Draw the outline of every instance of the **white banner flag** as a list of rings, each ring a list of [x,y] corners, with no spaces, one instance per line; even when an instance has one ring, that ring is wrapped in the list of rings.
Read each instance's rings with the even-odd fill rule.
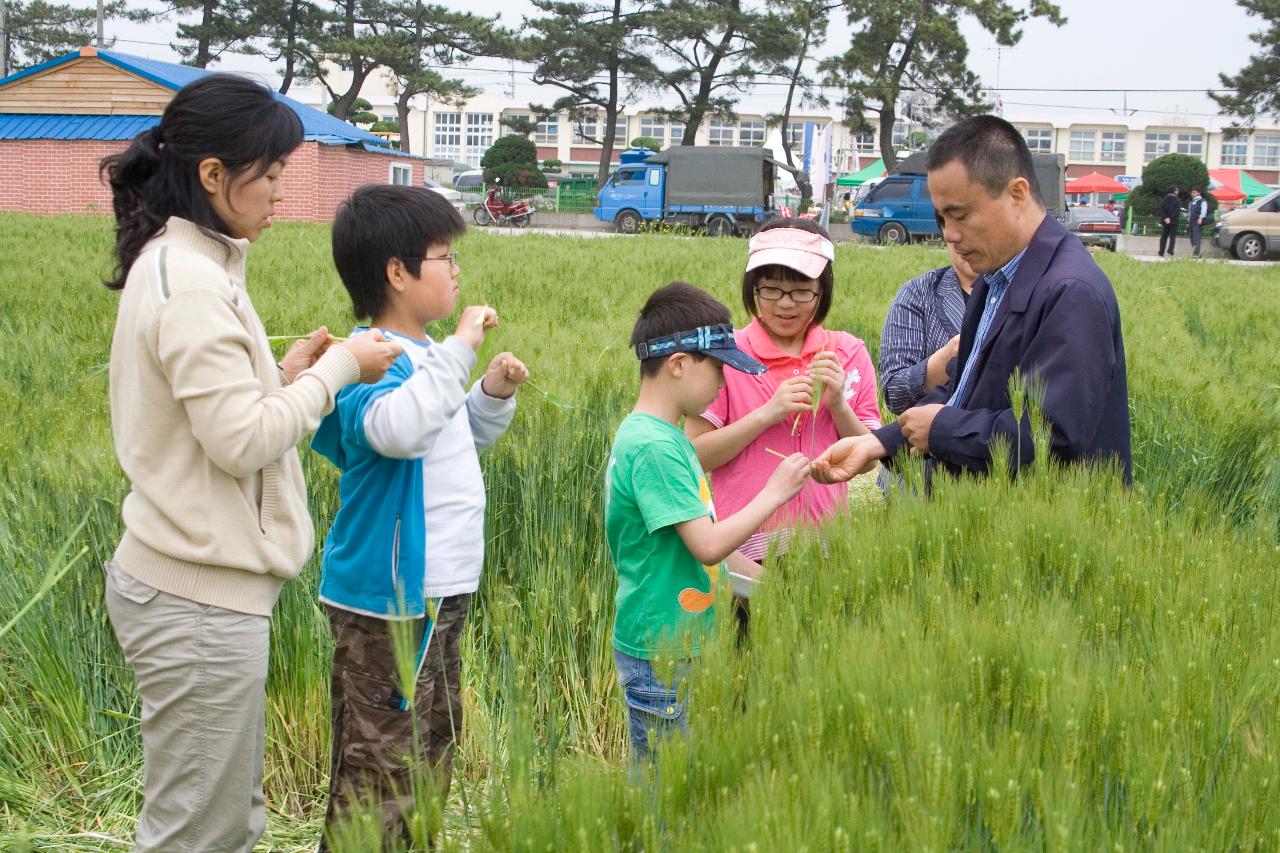
[[[814,203],[821,203],[826,200],[828,185],[831,181],[833,123],[828,123],[820,128],[815,128],[812,140],[811,155],[809,159],[810,177],[812,183]]]

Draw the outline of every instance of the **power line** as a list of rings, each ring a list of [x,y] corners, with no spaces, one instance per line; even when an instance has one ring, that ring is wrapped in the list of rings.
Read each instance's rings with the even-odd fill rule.
[[[989,91],[1010,92],[1081,93],[1102,94],[1140,93],[1145,94],[1180,94],[1233,93],[1238,89],[1221,87],[1189,88],[1113,87],[1010,87],[992,86]],[[509,79],[518,73],[531,82],[532,72],[516,72],[514,68],[494,68],[460,64],[425,64],[424,68],[435,70],[449,70],[493,74]],[[935,92],[945,89],[949,91],[960,91],[959,87],[936,87],[886,84],[879,86],[865,84],[857,87],[864,90],[891,89],[902,92]],[[762,74],[757,77],[782,79],[757,79],[750,82],[747,87],[787,87],[791,85],[786,75]],[[120,38],[115,38],[118,42],[166,47],[172,48],[172,43]],[[843,92],[849,87],[821,84],[817,84],[811,88]],[[630,82],[645,82],[642,78],[620,75],[618,79]],[[229,49],[228,53],[250,56],[259,54]],[[590,79],[597,82],[608,82],[609,78],[603,74]]]
[[[1228,93],[1238,91],[1233,88],[1200,89],[1196,88],[1149,88],[1055,87],[992,87],[984,91],[991,95],[1011,93],[1108,94],[1181,94]],[[490,75],[490,79],[501,80],[508,97],[514,98],[517,73],[524,78],[525,84],[537,86],[531,79],[532,72],[516,72],[514,62],[506,69],[461,65],[429,64],[424,67],[436,70],[446,70],[481,75]],[[1127,107],[1122,111],[1110,106],[1038,103],[1005,100],[1004,104],[1037,108],[1101,112],[1168,114],[1170,110]],[[763,87],[785,87],[790,85],[788,80],[775,81],[767,80],[753,80],[747,86],[748,90]],[[173,48],[173,44],[136,39],[116,38],[116,42]],[[901,92],[937,92],[941,87],[902,86],[892,87]],[[1220,113],[1178,111],[1178,114],[1200,118],[1223,118]],[[811,87],[830,92],[846,92],[846,87],[819,84]],[[258,54],[236,50],[225,51],[236,55],[253,56]],[[630,82],[641,82],[636,77],[619,77]],[[602,76],[593,79],[599,82],[607,82],[609,78]],[[862,86],[863,91],[876,88]],[[781,75],[760,75],[766,77]]]
[[[1169,110],[1148,109],[1133,107],[1128,107],[1123,110],[1112,107],[1086,106],[1062,104],[1047,104],[1011,101],[1005,101],[1004,103],[1016,106],[1023,106],[1053,109],[1064,109],[1099,112],[1134,113],[1132,112],[1160,114],[1166,115],[1171,114]],[[1179,110],[1175,112],[1179,115],[1212,118],[1230,118],[1218,113],[1202,113]]]

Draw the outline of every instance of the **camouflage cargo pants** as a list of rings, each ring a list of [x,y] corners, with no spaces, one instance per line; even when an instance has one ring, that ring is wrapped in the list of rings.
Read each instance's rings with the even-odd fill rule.
[[[332,741],[330,795],[324,828],[327,835],[353,808],[372,801],[380,803],[383,837],[390,842],[408,842],[408,818],[414,809],[413,776],[429,769],[435,773],[440,797],[447,797],[455,744],[462,732],[461,665],[459,646],[472,594],[463,594],[442,599],[417,684],[413,709],[399,711],[399,682],[388,621],[326,606],[336,643],[331,684],[332,708]],[[414,650],[419,649],[424,619],[418,622]],[[415,745],[415,717],[419,743]]]

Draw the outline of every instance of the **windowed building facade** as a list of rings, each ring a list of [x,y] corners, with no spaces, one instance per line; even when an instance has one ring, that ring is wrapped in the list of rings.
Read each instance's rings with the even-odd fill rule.
[[[1247,133],[1228,133],[1229,119],[1201,119],[1199,127],[1185,116],[1161,116],[1026,108],[1018,114],[1011,107],[1005,115],[1018,129],[1033,152],[1062,155],[1070,178],[1096,171],[1111,176],[1140,176],[1145,165],[1164,154],[1177,153],[1203,160],[1209,168],[1240,168],[1265,184],[1280,185],[1280,126],[1260,126]],[[521,123],[536,146],[539,160],[560,160],[563,173],[595,175],[607,127],[603,110],[587,110],[577,115],[534,116],[525,99],[512,99],[499,90],[488,90],[461,105],[415,102],[408,121],[411,153],[475,167],[496,138],[515,132],[511,122]],[[769,145],[781,160],[783,139],[789,144],[794,161],[802,157],[806,124],[833,125],[833,172],[842,173],[862,168],[880,157],[878,114],[867,113],[865,131],[853,132],[837,107],[811,114],[793,114],[783,127],[769,121],[773,105],[742,100],[734,117],[704,117],[691,144],[710,146]],[[637,137],[651,138],[661,147],[684,144],[688,129],[677,120],[639,105],[626,105],[613,131],[613,162]],[[934,135],[946,124],[925,126],[914,117],[898,117],[891,135],[900,153]],[[377,116],[394,112],[394,96],[389,90],[384,97],[365,91]]]

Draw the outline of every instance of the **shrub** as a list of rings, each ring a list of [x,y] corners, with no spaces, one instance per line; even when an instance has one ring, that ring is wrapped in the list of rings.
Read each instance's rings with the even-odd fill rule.
[[[1208,189],[1209,177],[1207,168],[1203,162],[1196,158],[1181,154],[1168,154],[1154,160],[1144,168],[1141,188],[1158,199],[1166,194],[1170,186],[1177,186],[1180,191],[1180,198],[1185,204],[1189,197],[1189,189],[1195,187],[1204,192]]]
[[[513,187],[546,188],[548,184],[545,176],[536,164],[502,163],[485,170],[484,178],[486,183],[500,182],[503,186]]]
[[[1165,195],[1164,190],[1154,194],[1145,184],[1134,188],[1125,203],[1125,207],[1132,210],[1135,216],[1154,216],[1157,211],[1160,199]]]
[[[378,116],[372,112],[372,104],[364,98],[357,97],[348,108],[347,114],[344,120],[352,125],[361,125],[372,124],[378,122]],[[327,112],[331,115],[335,114],[336,103],[330,102],[327,107]]]
[[[642,136],[636,138],[631,141],[631,147],[638,147],[645,148],[657,152],[661,150],[661,143],[653,137]]]
[[[1134,189],[1126,203],[1136,216],[1156,216],[1161,199],[1166,195],[1170,186],[1178,186],[1179,198],[1184,208],[1189,204],[1191,187],[1200,189],[1209,206],[1211,214],[1218,206],[1216,199],[1208,193],[1209,177],[1207,168],[1203,162],[1187,155],[1177,154],[1168,154],[1154,160],[1143,169],[1143,183]]]
[[[502,164],[517,164],[529,167],[536,171],[538,159],[536,145],[530,140],[522,136],[514,135],[499,137],[485,153],[481,159],[480,166],[487,169],[496,167]]]
[[[536,145],[530,140],[522,136],[510,135],[500,138],[486,151],[479,164],[485,169],[484,178],[486,183],[499,182],[506,186],[540,188],[545,188],[547,184],[545,177],[539,168]]]

